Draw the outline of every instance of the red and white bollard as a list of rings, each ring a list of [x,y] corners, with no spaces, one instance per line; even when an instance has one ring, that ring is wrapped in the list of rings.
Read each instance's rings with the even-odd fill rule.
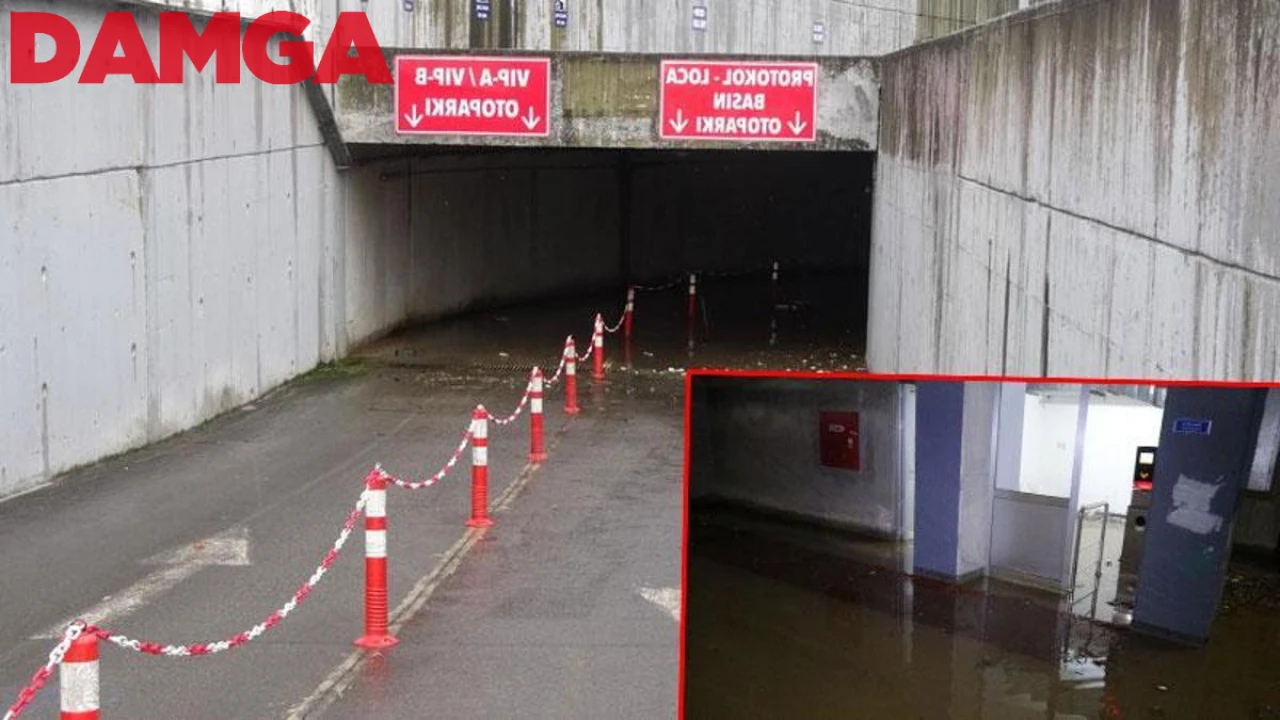
[[[471,528],[485,528],[491,526],[493,522],[488,515],[487,466],[487,446],[488,414],[481,404],[473,411],[472,434],[472,501],[471,518],[464,524]]]
[[[632,327],[634,307],[635,295],[636,291],[634,286],[628,288],[625,305],[623,322],[624,326],[624,337],[629,342],[632,336]]]
[[[688,298],[688,344],[690,349],[693,348],[696,323],[697,283],[697,276],[694,272],[689,275]]]
[[[576,365],[576,347],[572,336],[569,336],[566,341],[564,358],[565,358],[564,378],[565,386],[565,399],[564,414],[575,415],[581,412],[577,402]]]
[[[86,632],[73,640],[62,660],[59,669],[61,720],[100,720],[99,669],[99,658],[98,635]]]
[[[635,296],[636,290],[634,286],[630,286],[628,290],[623,320],[624,328],[624,366],[629,370],[632,365],[632,330]]]
[[[535,366],[532,370],[530,384],[530,430],[531,431],[529,462],[541,462],[547,459],[544,438],[543,396],[543,375],[541,369]]]
[[[365,633],[354,642],[356,646],[367,649],[379,649],[388,648],[398,643],[398,639],[390,635],[388,627],[388,570],[387,547],[386,480],[379,470],[374,469],[367,477],[366,486],[369,492],[365,510],[366,575],[365,596]]]
[[[604,379],[604,346],[605,324],[602,315],[598,313],[595,318],[592,340],[593,348],[593,364],[592,379],[598,381]]]

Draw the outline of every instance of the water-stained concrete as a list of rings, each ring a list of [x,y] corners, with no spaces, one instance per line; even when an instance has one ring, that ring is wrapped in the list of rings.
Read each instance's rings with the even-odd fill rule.
[[[870,365],[878,370],[1262,380],[1276,377],[1280,352],[1272,335],[1260,329],[1274,325],[1280,301],[1280,218],[1274,198],[1280,186],[1280,111],[1280,6],[1266,0],[1069,2],[1046,5],[881,59],[882,109],[873,241]]]

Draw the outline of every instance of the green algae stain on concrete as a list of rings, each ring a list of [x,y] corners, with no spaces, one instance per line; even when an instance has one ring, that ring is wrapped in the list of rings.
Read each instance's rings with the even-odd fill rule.
[[[608,58],[597,56],[566,57],[563,64],[564,117],[569,118],[597,118],[606,117],[635,118],[652,117],[657,109],[658,65],[651,59],[623,58]]]
[[[344,75],[339,78],[337,85],[338,105],[342,112],[375,113],[393,113],[392,85],[371,84],[363,75]],[[394,60],[391,58],[391,67],[394,74]]]

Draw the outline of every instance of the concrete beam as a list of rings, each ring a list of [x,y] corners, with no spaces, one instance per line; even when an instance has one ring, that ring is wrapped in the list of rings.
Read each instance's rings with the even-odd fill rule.
[[[737,143],[658,140],[659,67],[662,55],[626,54],[549,53],[552,63],[552,130],[548,138],[526,139],[493,137],[399,135],[395,132],[393,85],[371,85],[363,77],[346,76],[337,84],[336,109],[338,127],[346,144],[451,145],[602,148],[719,148],[826,151],[872,151],[878,144],[879,85],[877,61],[869,58],[814,58],[820,67],[817,143]],[[395,54],[412,54],[408,51],[387,51],[393,67]],[[733,59],[754,60],[779,59],[741,56]]]

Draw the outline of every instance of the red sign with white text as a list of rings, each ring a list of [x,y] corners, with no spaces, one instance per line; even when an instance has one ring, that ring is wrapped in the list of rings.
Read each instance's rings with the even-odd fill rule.
[[[550,135],[550,59],[543,58],[453,56],[397,56],[396,61],[395,86],[397,132],[403,134],[522,136],[544,137]]]
[[[816,141],[816,115],[818,68],[817,63],[670,60],[661,62],[659,136],[662,140],[700,140],[810,142]]]

